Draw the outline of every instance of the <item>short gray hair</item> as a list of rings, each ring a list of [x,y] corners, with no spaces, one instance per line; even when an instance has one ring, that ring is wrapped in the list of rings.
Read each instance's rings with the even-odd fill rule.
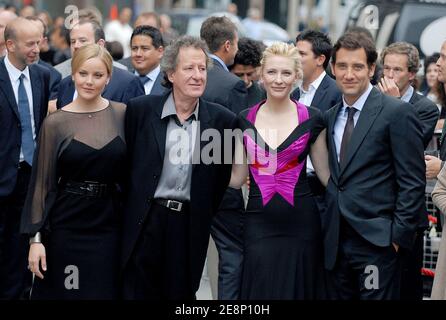
[[[208,47],[204,41],[196,37],[186,35],[178,38],[165,48],[164,52],[163,57],[160,64],[161,70],[164,74],[164,79],[163,84],[165,87],[172,88],[172,84],[169,80],[167,74],[176,70],[178,63],[178,56],[181,49],[190,47],[203,50],[206,56],[206,66],[208,71],[212,65],[212,61],[208,54]]]

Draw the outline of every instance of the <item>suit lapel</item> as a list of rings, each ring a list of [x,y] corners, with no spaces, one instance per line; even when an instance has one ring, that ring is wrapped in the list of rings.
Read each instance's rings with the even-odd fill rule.
[[[327,88],[328,85],[326,77],[329,75],[325,75],[318,89],[316,90],[315,95],[311,103],[311,106],[315,107],[321,110],[322,110],[322,105],[321,103],[327,92],[326,88]]]
[[[9,103],[9,105],[19,120],[20,120],[20,117],[17,104],[11,82],[3,58],[0,62],[0,90],[2,90],[3,91],[5,96]]]
[[[210,117],[205,100],[199,99],[199,105],[198,122],[199,128],[195,142],[195,146],[193,156],[193,173],[197,169],[195,168],[200,167],[201,161],[201,152],[205,146],[208,142],[201,139],[202,134],[205,130],[209,129]]]
[[[162,86],[161,83],[164,74],[161,70],[160,72],[156,79],[155,78],[154,86],[153,84],[152,90],[150,94],[153,94],[158,95],[163,94],[164,91]]]
[[[336,146],[333,135],[335,122],[336,122],[337,116],[341,107],[342,107],[342,103],[338,103],[332,110],[332,112],[330,115],[327,132],[329,144],[331,146],[329,150],[330,150],[329,154],[330,158],[329,160],[333,165],[329,167],[335,172],[332,172],[332,179],[333,177],[337,183],[340,171],[339,164],[337,157],[337,153]]]
[[[162,160],[164,159],[165,152],[166,136],[167,126],[168,122],[168,118],[162,119],[161,118],[163,108],[166,101],[169,96],[170,92],[161,98],[161,102],[159,105],[155,106],[155,110],[152,114],[151,124],[154,130],[155,136],[158,146],[159,153]]]
[[[40,123],[41,117],[40,115],[41,111],[41,94],[42,83],[39,75],[35,69],[30,66],[29,68],[30,76],[30,80],[32,89],[33,103],[34,120],[35,122],[36,132],[38,132],[40,127]]]
[[[376,119],[377,116],[382,108],[382,105],[380,93],[374,88],[371,92],[365,103],[351,137],[348,148],[345,161],[345,166],[341,170],[341,176],[348,166],[367,134]]]

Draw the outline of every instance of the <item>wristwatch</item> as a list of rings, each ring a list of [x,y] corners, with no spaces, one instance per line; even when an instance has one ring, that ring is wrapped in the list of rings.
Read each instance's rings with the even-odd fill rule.
[[[32,237],[30,237],[29,242],[30,246],[33,243],[41,243],[41,234],[42,233],[38,232]]]

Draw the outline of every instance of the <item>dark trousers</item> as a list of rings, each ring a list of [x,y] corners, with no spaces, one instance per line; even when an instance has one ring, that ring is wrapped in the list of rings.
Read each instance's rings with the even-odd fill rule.
[[[340,240],[339,245],[337,261],[335,268],[328,273],[331,288],[330,292],[333,299],[350,300],[396,300],[400,298],[401,264],[401,257],[395,250],[392,245],[387,247],[379,247],[372,244],[363,238],[353,230],[343,218],[341,218]]]
[[[25,163],[18,171],[16,186],[11,194],[6,197],[0,197],[0,299],[27,299],[27,290],[31,288],[32,274],[27,270],[29,245],[28,244],[29,237],[20,234],[20,225],[21,215],[28,187],[31,171],[31,167]]]
[[[401,289],[401,300],[423,300],[423,281],[421,271],[423,263],[423,255],[424,245],[423,241],[424,235],[423,230],[419,230],[416,235],[414,246],[411,250],[403,249],[401,250],[403,261],[402,259],[403,266],[402,270]]]
[[[219,255],[218,274],[218,300],[238,300],[240,297],[240,290],[242,273],[243,255],[243,234],[242,232],[243,218],[242,210],[235,210],[219,210],[213,220],[211,228],[211,234],[216,246]]]
[[[189,209],[184,212],[177,212],[160,205],[153,203],[137,244],[124,271],[123,278],[123,298],[130,300],[195,300],[195,294],[192,290],[189,254]]]

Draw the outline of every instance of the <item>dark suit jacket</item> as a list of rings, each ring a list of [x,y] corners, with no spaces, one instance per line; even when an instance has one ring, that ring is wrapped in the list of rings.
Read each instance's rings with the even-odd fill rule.
[[[162,95],[168,91],[168,88],[163,86],[162,84],[164,77],[164,73],[165,72],[161,71],[155,80],[155,82],[150,93],[151,94],[158,95]],[[130,66],[126,65],[130,73],[134,74],[135,70],[130,60]],[[130,58],[127,58],[120,61],[120,62],[123,61]]]
[[[236,114],[240,113],[244,109],[248,108],[247,101],[247,91],[243,81],[233,74],[225,70],[217,60],[213,59],[213,67],[208,71],[207,78],[207,83],[205,91],[202,98],[211,102],[217,103],[227,108]]]
[[[45,62],[40,59],[38,62],[38,64],[48,69],[50,73],[50,82],[49,86],[50,92],[50,100],[57,99],[59,86],[60,83],[62,78],[61,74],[52,66],[49,64]]]
[[[408,103],[412,104],[420,119],[422,127],[424,147],[426,148],[431,140],[435,130],[435,127],[439,118],[439,111],[436,105],[429,99],[421,95],[416,92],[415,91]]]
[[[342,101],[342,94],[336,85],[336,81],[327,74],[323,79],[315,94],[313,99],[310,105],[319,109],[324,112],[324,111],[328,110],[334,106],[338,103]],[[292,92],[291,97],[298,101],[300,97],[300,89],[298,88]]]
[[[13,191],[16,183],[20,154],[21,142],[21,136],[20,117],[14,93],[3,58],[0,61],[0,158],[0,197],[7,196]],[[50,71],[36,64],[29,67],[32,89],[34,118],[36,135],[38,134],[41,124],[47,113],[49,94]]]
[[[119,68],[113,67],[112,77],[108,85],[106,86],[102,95],[105,98],[110,100],[127,104],[130,99],[143,95],[145,95],[144,88],[140,80],[136,76],[125,70]],[[59,109],[72,102],[75,89],[74,83],[70,75],[62,80],[59,86],[59,92],[57,100],[57,108]]]
[[[382,94],[375,87],[371,92],[360,115],[349,144],[344,167],[340,168],[337,158],[336,148],[332,134],[337,116],[342,104],[337,105],[326,113],[329,155],[329,162],[331,174],[326,193],[327,210],[322,218],[325,248],[325,264],[328,269],[332,269],[335,265],[338,246],[340,215],[367,241],[379,247],[390,246],[393,242],[404,248],[411,248],[417,227],[424,212],[423,207],[425,199],[425,166],[421,124],[414,110],[409,104]]]
[[[128,195],[125,208],[122,260],[123,268],[126,265],[146,220],[149,212],[162,170],[165,151],[165,143],[168,118],[161,119],[162,109],[170,91],[163,96],[149,95],[132,99],[128,104],[126,113],[125,132],[128,151],[130,173],[129,171]],[[198,290],[208,246],[212,218],[222,198],[230,179],[231,165],[219,164],[206,165],[201,163],[194,165],[192,175],[190,214],[190,266],[193,289]],[[221,106],[199,99],[199,110],[200,132],[210,128],[216,129],[223,137],[223,130],[235,128],[236,122],[236,116]],[[206,146],[208,142],[200,142],[200,151]],[[223,151],[220,159],[225,159]]]

